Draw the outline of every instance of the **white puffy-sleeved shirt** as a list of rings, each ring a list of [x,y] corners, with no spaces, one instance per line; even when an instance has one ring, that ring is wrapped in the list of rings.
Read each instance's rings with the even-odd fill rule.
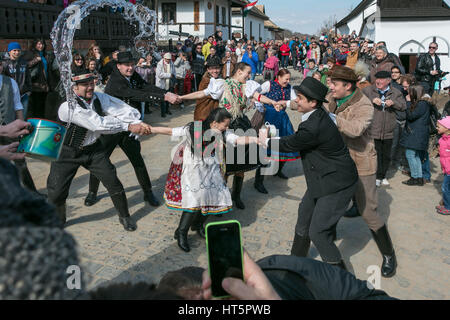
[[[85,100],[81,99],[85,104],[86,110],[77,104],[74,111],[69,110],[68,103],[67,101],[62,104],[59,109],[58,114],[61,121],[73,123],[89,130],[85,140],[83,146],[87,146],[92,144],[103,134],[113,134],[125,131],[128,131],[128,126],[131,124],[138,124],[142,122],[140,119],[141,115],[139,111],[120,100],[104,93],[95,92],[94,96],[89,104]],[[105,116],[101,116],[94,111],[94,100],[99,98]]]
[[[221,79],[217,79],[211,78],[209,85],[203,92],[204,92],[206,96],[210,96],[215,100],[220,100],[224,92],[224,88],[225,80]],[[245,94],[247,98],[252,98],[255,93],[256,92],[260,92],[261,90],[261,85],[257,82],[252,80],[248,80],[246,83],[246,89]]]
[[[261,90],[260,94],[265,95],[270,92],[271,85],[270,81],[265,81],[261,86]],[[291,101],[297,99],[297,96],[294,89],[291,86],[291,95],[290,99],[287,103],[287,109],[290,108]],[[258,102],[255,103],[257,110],[264,113],[264,108],[262,103]]]

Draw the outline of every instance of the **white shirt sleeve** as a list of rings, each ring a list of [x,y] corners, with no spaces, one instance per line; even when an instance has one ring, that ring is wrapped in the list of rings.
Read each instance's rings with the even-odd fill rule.
[[[265,82],[261,85],[261,89],[260,94],[264,95],[268,93],[269,93],[271,87],[270,82],[271,81],[267,81]]]
[[[225,141],[232,144],[234,146],[235,146],[239,137],[240,136],[235,135],[232,131],[228,130],[225,133]]]
[[[141,113],[137,109],[132,107],[119,99],[103,93],[96,93],[96,95],[100,100],[102,106],[102,110],[109,116],[112,116],[128,124],[136,124],[141,123]]]
[[[261,85],[257,82],[252,80],[248,80],[246,83],[246,93],[247,98],[252,98],[256,91],[257,92],[261,92]]]
[[[211,96],[212,99],[216,100],[220,100],[223,94],[224,90],[224,86],[225,80],[221,79],[217,79],[211,78],[208,86],[204,91],[205,95],[207,96]]]
[[[137,114],[133,114],[132,110],[127,110],[126,104],[119,100],[105,94],[100,100],[102,104],[102,108],[107,115],[103,117],[99,115],[92,109],[84,109],[77,104],[74,110],[69,110],[68,102],[64,102],[60,107],[58,113],[60,119],[65,122],[69,122],[70,121],[75,124],[85,128],[93,132],[103,134],[113,134],[125,131],[128,131],[129,124],[134,124],[142,122],[134,118],[140,113],[136,110]],[[117,100],[125,105],[124,110],[120,112],[120,103],[114,100]],[[111,105],[106,105],[108,98],[112,98]]]
[[[172,129],[172,137],[182,137],[187,135],[188,133],[188,131],[186,127],[177,127]]]
[[[292,87],[291,89],[291,97],[290,101],[287,102],[287,108],[290,109],[291,101],[296,100],[297,98],[297,96],[294,89]]]
[[[16,81],[15,80],[11,78],[11,82],[13,93],[13,97],[14,109],[15,111],[19,111],[24,109],[22,104],[21,101],[20,91]]]

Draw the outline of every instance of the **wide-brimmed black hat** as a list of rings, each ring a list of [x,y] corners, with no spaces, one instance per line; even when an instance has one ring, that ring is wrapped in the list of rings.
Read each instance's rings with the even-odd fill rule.
[[[380,79],[391,78],[391,73],[388,71],[380,71],[376,73],[375,76],[376,79]]]
[[[220,67],[221,65],[221,61],[219,57],[215,56],[207,60],[206,68],[207,66],[207,68],[212,67],[216,67],[216,66]]]
[[[74,72],[72,76],[72,81],[77,84],[79,83],[88,82],[94,79],[97,79],[97,76],[93,73],[86,69],[81,69],[74,71]]]
[[[117,58],[117,63],[124,63],[135,62],[135,60],[132,55],[131,52],[126,51],[124,52],[119,52]]]
[[[302,94],[308,98],[316,100],[320,102],[323,102],[328,103],[328,102],[325,98],[328,92],[328,88],[319,81],[314,78],[310,77],[307,77],[301,84],[300,86],[294,86],[293,89]]]

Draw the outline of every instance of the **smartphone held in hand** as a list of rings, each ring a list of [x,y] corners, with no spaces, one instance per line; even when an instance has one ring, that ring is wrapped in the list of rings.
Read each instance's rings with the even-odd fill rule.
[[[222,287],[222,282],[224,278],[231,277],[243,280],[243,253],[241,235],[241,227],[239,222],[235,220],[211,223],[206,226],[206,239],[208,259],[210,277],[212,282],[211,286],[213,298],[225,298],[230,296]]]

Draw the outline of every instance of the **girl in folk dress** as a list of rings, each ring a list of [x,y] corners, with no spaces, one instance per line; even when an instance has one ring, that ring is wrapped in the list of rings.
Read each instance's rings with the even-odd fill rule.
[[[225,180],[224,143],[230,143],[235,146],[258,142],[257,137],[239,137],[228,130],[232,116],[227,110],[219,108],[212,111],[204,122],[193,122],[184,127],[173,128],[157,127],[151,127],[151,133],[171,135],[184,138],[183,142],[178,146],[168,174],[164,196],[166,204],[169,208],[183,212],[177,229],[174,236],[180,248],[187,252],[191,251],[186,237],[189,229],[196,230],[201,237],[205,238],[203,225],[209,215],[223,214],[232,210],[232,199]]]
[[[207,89],[187,95],[181,97],[182,100],[187,100],[200,99],[209,96],[215,100],[219,100],[219,108],[224,108],[229,111],[232,116],[230,128],[234,130],[240,129],[244,132],[252,128],[251,123],[245,113],[250,107],[252,98],[256,101],[269,105],[273,105],[277,111],[281,109],[281,104],[261,94],[261,87],[259,83],[249,80],[252,71],[251,66],[242,62],[237,64],[232,77],[226,80],[220,79],[211,79]],[[241,192],[244,179],[244,172],[255,169],[259,166],[258,164],[252,165],[248,163],[243,165],[237,164],[232,164],[227,160],[227,175],[234,174],[232,198],[236,205],[240,209],[245,209],[245,206],[240,197]],[[238,163],[235,158],[234,163]]]

